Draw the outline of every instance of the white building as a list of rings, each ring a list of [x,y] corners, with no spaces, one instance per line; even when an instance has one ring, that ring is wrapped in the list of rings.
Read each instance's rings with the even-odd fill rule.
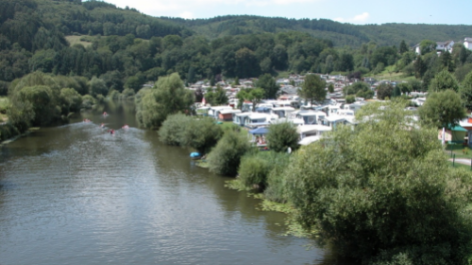
[[[472,38],[465,38],[464,41],[464,47],[470,50],[472,50]]]

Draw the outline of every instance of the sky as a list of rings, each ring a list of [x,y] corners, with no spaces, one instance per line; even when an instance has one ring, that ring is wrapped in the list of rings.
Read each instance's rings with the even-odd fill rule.
[[[299,19],[303,18],[316,19],[324,18],[346,23],[361,24],[407,23],[442,24],[472,24],[472,17],[469,13],[472,9],[472,0],[441,1],[437,0],[321,0],[152,0],[103,0],[122,8],[127,6],[134,8],[145,14],[156,16],[180,17],[189,19],[196,18],[209,18],[226,15],[256,15],[270,17],[282,17]]]

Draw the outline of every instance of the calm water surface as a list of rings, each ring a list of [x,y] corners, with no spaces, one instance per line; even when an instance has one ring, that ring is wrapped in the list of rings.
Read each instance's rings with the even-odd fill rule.
[[[85,124],[79,120],[64,126],[43,129],[0,148],[0,265],[105,264],[323,264],[333,264],[326,251],[319,249],[305,250],[305,245],[312,243],[308,240],[282,235],[284,218],[282,214],[255,210],[258,202],[244,194],[224,188],[224,178],[194,166],[186,150],[161,144],[155,132],[136,129],[133,106],[109,106],[106,110],[111,114],[105,119],[99,114],[84,114],[93,121]],[[110,128],[117,129],[114,136],[106,132]],[[132,127],[127,130],[119,129],[125,123]],[[100,128],[100,123],[105,123],[107,128]]]

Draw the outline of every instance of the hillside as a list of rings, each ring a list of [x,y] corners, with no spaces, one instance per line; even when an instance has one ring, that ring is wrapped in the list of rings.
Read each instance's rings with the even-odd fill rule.
[[[174,22],[189,28],[199,34],[211,39],[232,35],[240,35],[267,32],[274,33],[294,30],[308,33],[312,36],[318,38],[331,40],[337,46],[345,46],[345,45],[357,47],[367,42],[372,41],[380,45],[397,45],[404,39],[411,47],[425,38],[437,41],[453,40],[458,41],[463,40],[464,37],[472,36],[472,26],[468,25],[437,25],[415,24],[400,24],[394,23],[379,25],[355,25],[337,22],[325,19],[299,19],[301,20],[272,17],[244,16],[224,16],[207,19],[197,19],[187,20],[179,18],[172,18],[162,17],[162,19]]]

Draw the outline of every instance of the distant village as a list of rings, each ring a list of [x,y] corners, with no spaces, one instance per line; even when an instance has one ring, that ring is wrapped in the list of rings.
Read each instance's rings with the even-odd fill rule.
[[[305,75],[297,75],[293,74],[286,78],[277,79],[276,83],[280,87],[277,99],[264,99],[254,107],[252,102],[243,102],[238,109],[237,93],[243,89],[253,89],[256,79],[239,79],[239,85],[235,85],[231,80],[221,81],[212,86],[206,81],[200,81],[187,87],[192,90],[202,90],[204,94],[218,85],[225,90],[229,104],[224,106],[209,106],[203,97],[202,103],[197,103],[196,110],[197,114],[209,116],[221,121],[230,121],[248,129],[252,135],[256,145],[265,146],[264,136],[267,132],[266,127],[271,124],[283,122],[290,122],[297,126],[300,137],[300,144],[305,145],[318,140],[323,133],[333,130],[340,124],[355,124],[355,112],[368,103],[377,100],[375,94],[372,100],[356,97],[353,103],[346,103],[343,92],[343,88],[361,80],[355,79],[350,81],[346,76],[338,75],[319,75],[326,83],[326,89],[332,83],[334,87],[334,93],[327,93],[326,100],[312,104],[306,102],[298,93],[305,79]],[[372,78],[364,78],[364,82],[370,85],[372,91],[376,92],[376,87],[383,83],[387,83],[396,86],[396,82],[385,80],[376,80]],[[412,98],[413,105],[421,105],[425,100],[426,92],[412,92],[408,95]]]
[[[266,127],[271,124],[283,122],[290,122],[297,126],[300,137],[300,145],[306,145],[318,140],[323,133],[333,130],[339,124],[356,124],[355,113],[363,106],[373,101],[377,101],[377,87],[382,84],[389,84],[394,88],[399,82],[388,80],[377,80],[368,76],[362,79],[350,79],[346,76],[338,75],[316,74],[326,82],[326,91],[331,83],[335,90],[331,93],[327,92],[326,100],[313,104],[306,102],[299,94],[306,75],[291,74],[288,78],[278,78],[276,82],[279,87],[278,97],[274,99],[264,99],[255,106],[249,101],[239,104],[237,94],[243,89],[250,89],[255,87],[256,78],[242,79],[236,85],[233,80],[222,80],[211,86],[209,81],[199,81],[186,87],[194,91],[201,90],[204,95],[208,91],[218,86],[225,90],[229,105],[223,106],[212,106],[206,103],[203,95],[202,102],[196,104],[196,114],[209,116],[221,121],[230,121],[248,129],[256,145],[265,146],[264,135],[267,131]],[[471,146],[468,140],[472,135],[472,117],[461,121],[460,125],[448,131],[438,130],[438,139],[445,141],[459,143],[465,143]],[[367,99],[356,97],[354,102],[348,103],[343,92],[344,88],[360,81],[367,83],[374,94],[373,99]],[[426,101],[427,92],[413,91],[407,94],[411,101],[411,105],[408,109],[414,111]],[[454,41],[436,42],[436,51],[439,55],[444,51],[452,52]],[[472,49],[472,38],[465,38],[463,44],[468,49]],[[413,48],[417,54],[421,53],[419,44]]]

